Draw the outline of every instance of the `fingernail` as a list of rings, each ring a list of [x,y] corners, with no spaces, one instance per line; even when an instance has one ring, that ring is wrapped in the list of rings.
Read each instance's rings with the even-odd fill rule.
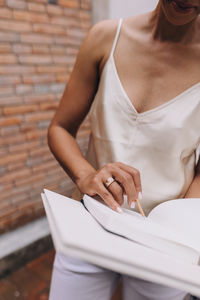
[[[142,193],[140,191],[138,194],[138,200],[142,200]]]
[[[124,212],[123,211],[120,207],[117,207],[117,211],[120,213]]]
[[[131,208],[133,208],[134,210],[135,206],[135,202],[133,201],[131,204]]]
[[[123,196],[124,201],[127,202],[127,195],[125,193]]]

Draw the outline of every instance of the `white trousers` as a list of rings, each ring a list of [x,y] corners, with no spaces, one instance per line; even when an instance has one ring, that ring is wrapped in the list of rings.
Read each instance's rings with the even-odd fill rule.
[[[158,284],[121,274],[102,268],[90,264],[81,260],[65,256],[60,254],[56,254],[53,270],[51,282],[50,295],[49,300],[110,300],[120,278],[122,278],[123,290],[123,300],[183,300],[186,296],[186,292],[171,288]]]

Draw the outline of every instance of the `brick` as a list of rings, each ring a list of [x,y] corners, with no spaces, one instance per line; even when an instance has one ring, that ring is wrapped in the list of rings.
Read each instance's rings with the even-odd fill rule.
[[[73,18],[67,18],[67,28],[80,28],[81,26],[81,19]]]
[[[46,112],[39,112],[31,114],[28,115],[28,114],[25,116],[25,120],[28,122],[37,122],[43,120],[48,120],[52,119],[52,118],[54,114],[54,112],[50,111]]]
[[[0,54],[0,64],[12,64],[17,62],[17,60],[16,55],[10,54]]]
[[[5,137],[1,138],[0,143],[1,148],[3,146],[9,146],[11,144],[15,144],[24,142],[26,139],[26,135],[21,133],[14,135],[3,136]]]
[[[82,40],[84,38],[87,33],[87,31],[79,28],[80,29],[74,28],[69,28],[67,29],[68,37],[71,38],[77,38],[78,40]]]
[[[0,53],[9,53],[11,51],[11,47],[9,43],[1,43],[0,46]]]
[[[9,20],[0,20],[0,29],[3,30],[7,30],[19,32],[30,32],[32,29],[30,24],[26,22],[21,22]]]
[[[38,3],[42,3],[46,4],[48,1],[49,0],[34,0],[34,2]],[[33,0],[27,0],[27,2],[33,2]]]
[[[29,191],[29,186],[24,186],[26,187],[19,186],[21,187],[14,187],[11,189],[6,190],[5,192],[0,194],[0,198],[1,202],[2,200],[7,198],[9,200],[13,203],[14,198],[21,197],[24,193]],[[27,174],[23,171],[24,172],[20,172],[19,170],[13,172],[15,175],[21,177],[21,175],[23,176],[24,173]],[[14,178],[14,176],[12,176],[12,172],[9,172],[9,173],[11,180],[12,182]],[[7,178],[6,180],[7,175],[6,175],[1,178],[5,177],[5,184],[7,180]],[[30,174],[30,172],[28,169],[27,172],[28,170]],[[26,169],[22,169],[24,170]],[[23,173],[21,174],[19,173]],[[27,195],[28,197],[28,194]]]
[[[26,164],[28,167],[32,168],[34,166],[40,165],[43,161],[43,157],[37,157],[35,158],[28,158]]]
[[[76,58],[74,56],[64,55],[53,55],[53,62],[57,64],[74,64]]]
[[[67,50],[67,54],[70,55],[75,56],[76,57],[79,51],[80,50],[76,47],[68,47]]]
[[[59,166],[56,160],[52,160],[54,161],[46,162],[43,163],[38,166],[34,166],[32,170],[33,172],[33,174],[38,172],[45,171],[49,169],[51,169]]]
[[[21,97],[17,96],[13,95],[15,96],[1,96],[0,99],[0,106],[2,106],[2,107],[6,105],[21,104],[23,101]]]
[[[81,7],[81,9],[90,10],[91,10],[91,4],[90,0],[82,0],[80,1]]]
[[[37,68],[37,72],[40,73],[57,73],[66,72],[67,70],[66,66],[56,65],[53,65],[49,66],[38,66]]]
[[[19,154],[10,154],[6,156],[0,158],[0,166],[5,166],[7,164],[18,161],[24,161],[27,157],[27,153],[21,153]]]
[[[4,118],[0,118],[0,126],[7,126],[18,125],[22,122],[21,117],[2,117]]]
[[[47,6],[46,5],[47,13],[51,15],[55,15],[59,16],[63,15],[63,9],[59,6],[49,4]]]
[[[33,31],[37,33],[56,34],[54,35],[65,35],[66,33],[66,32],[65,28],[57,25],[47,24],[33,24]]]
[[[13,87],[11,86],[1,86],[0,89],[0,95],[1,97],[5,95],[5,96],[8,95],[12,94],[13,92]]]
[[[77,0],[58,0],[58,4],[61,6],[71,8],[79,8],[79,1]]]
[[[55,96],[56,101],[60,101],[61,97],[63,96],[63,92],[61,93],[56,93]]]
[[[79,16],[79,12],[81,11],[73,8],[64,8],[66,7],[63,8],[64,14],[65,16],[70,17],[77,19]]]
[[[23,125],[19,123],[18,125],[14,124],[9,125],[5,127],[0,128],[0,133],[2,137],[6,137],[8,136],[15,135],[19,134],[19,124],[21,125]]]
[[[14,59],[8,60],[4,55],[0,63],[0,162],[5,164],[0,167],[1,178],[0,183],[0,195],[5,196],[0,205],[3,218],[0,219],[0,231],[7,230],[33,219],[44,214],[40,197],[41,189],[46,186],[65,193],[71,191],[72,185],[67,175],[60,167],[49,150],[47,144],[47,130],[65,88],[82,40],[90,25],[90,19],[89,0],[60,0],[60,5],[50,5],[47,0],[4,0],[0,0],[0,24],[0,54],[13,55]],[[78,133],[78,141],[85,152],[89,130],[88,122],[84,122]]]
[[[31,54],[33,55],[20,55],[19,58],[19,62],[23,64],[38,64],[36,65],[50,64],[52,63],[52,59],[50,55],[35,55]]]
[[[39,129],[47,129],[49,127],[51,120],[42,120],[44,121],[39,121],[38,124],[37,123]]]
[[[66,47],[64,46],[60,46],[52,45],[51,48],[51,53],[54,54],[66,54],[67,52]]]
[[[18,95],[22,95],[32,92],[33,88],[32,85],[22,84],[20,84],[16,86],[16,94]]]
[[[0,156],[5,155],[7,153],[7,149],[5,148],[0,148]]]
[[[35,67],[31,66],[17,65],[9,65],[11,66],[0,65],[0,74],[4,75],[7,74],[15,74],[34,73],[35,71]]]
[[[56,77],[56,81],[58,82],[62,82],[67,83],[69,80],[69,74],[67,73],[61,73],[63,74],[58,74]]]
[[[91,12],[86,10],[80,10],[79,13],[79,18],[83,21],[91,22]]]
[[[79,38],[72,35],[71,35],[67,37],[66,42],[67,45],[70,46],[80,47],[80,46],[82,42],[82,38],[80,36]],[[57,41],[59,37],[56,37],[56,39]]]
[[[37,93],[49,93],[51,91],[55,93],[62,92],[64,91],[65,85],[66,84],[60,83],[53,83],[51,84],[36,84],[34,87],[34,91]]]
[[[55,36],[53,41],[55,44],[62,45],[68,45],[66,46],[70,45],[69,40],[67,36],[61,37],[63,36],[58,37],[60,36]]]
[[[19,20],[28,22],[37,23],[47,23],[49,22],[49,18],[48,15],[45,14],[25,11],[14,11],[13,14],[13,16],[15,20]]]
[[[68,21],[66,17],[60,17],[54,16],[56,17],[51,17],[50,22],[51,24],[58,25],[67,26],[68,25]]]
[[[45,176],[44,173],[38,173],[40,174],[36,174],[26,178],[19,178],[19,179],[15,181],[15,185],[18,187],[19,186],[21,186],[34,183],[34,182],[38,182],[39,180],[39,182],[43,181]]]
[[[32,48],[32,53],[35,54],[48,54],[50,53],[50,49],[48,45],[36,44],[37,45],[33,45]]]
[[[30,53],[32,52],[32,48],[31,46],[20,43],[21,44],[13,44],[12,49],[13,52],[17,54],[25,53],[28,54],[26,53]]]
[[[3,110],[4,115],[9,115],[16,114],[14,115],[20,114],[24,114],[24,113],[37,111],[38,107],[37,105],[21,105],[17,106],[13,106],[5,107]]]
[[[27,140],[29,141],[42,138],[47,136],[47,130],[46,128],[44,129],[38,129],[31,131],[27,133]]]
[[[22,10],[26,9],[27,5],[26,1],[19,0],[15,1],[17,0],[6,0],[6,2],[7,6],[14,9],[18,9]]]
[[[30,152],[30,156],[33,157],[38,156],[42,156],[46,155],[50,151],[48,146],[46,145],[44,145],[42,146],[38,149],[31,150]]]
[[[11,10],[7,8],[3,7],[4,8],[0,8],[0,18],[9,19],[12,17],[12,10]]]
[[[15,152],[20,152],[24,151],[22,152],[29,150],[29,149],[33,149],[38,147],[40,143],[39,141],[35,141],[31,142],[30,141],[22,144],[14,145],[9,146],[9,151],[12,153],[13,152],[17,153]]]
[[[40,103],[40,110],[44,111],[51,110],[56,110],[58,106],[58,102],[53,102],[51,103],[48,102],[44,103]]]
[[[0,42],[15,42],[19,40],[19,35],[18,33],[8,32],[0,32]]]
[[[6,169],[6,168],[2,166],[0,166],[0,175],[1,177],[4,173],[5,175]]]
[[[28,10],[34,11],[37,12],[45,12],[45,5],[44,4],[36,3],[30,2],[32,3],[28,3]]]
[[[51,85],[49,84],[35,84],[34,88],[34,92],[39,93],[45,93],[43,94],[51,92]]]
[[[50,36],[43,35],[39,34],[21,34],[20,37],[20,41],[23,43],[29,43],[33,44],[37,43],[42,44],[52,44],[53,40],[54,39]]]
[[[12,172],[7,172],[7,174],[1,177],[1,182],[3,183],[7,183],[8,181],[8,183],[19,178],[25,177],[30,175],[31,174],[31,170],[27,168],[26,168]],[[14,189],[13,192],[14,194]],[[0,197],[1,199],[1,194]]]
[[[51,101],[55,100],[55,96],[52,94],[34,94],[32,95],[28,95],[24,97],[24,102],[27,103],[39,103],[43,101]]]
[[[26,162],[20,161],[13,163],[7,166],[7,170],[10,171],[15,171],[19,169],[24,168],[26,166],[25,163]]]
[[[8,85],[11,84],[11,85],[20,83],[21,81],[20,76],[16,75],[8,75],[4,76],[0,75],[0,86],[4,85]],[[1,104],[1,99],[0,102]]]
[[[51,85],[51,91],[55,93],[64,92],[65,86],[65,84],[63,83],[55,83]]]
[[[23,77],[23,81],[25,84],[42,83],[50,83],[55,81],[55,77],[54,74],[37,74],[33,75],[24,75]]]
[[[27,133],[28,132],[36,129],[36,125],[38,124],[35,124],[31,123],[33,124],[29,123],[22,123],[20,127],[20,132],[23,133]]]

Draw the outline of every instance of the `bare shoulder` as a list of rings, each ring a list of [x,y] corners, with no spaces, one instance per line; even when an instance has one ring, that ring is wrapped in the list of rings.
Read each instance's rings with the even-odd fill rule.
[[[88,33],[88,34],[84,42],[91,51],[92,54],[99,60],[100,60],[108,56],[111,49],[117,28],[119,20],[104,20],[99,22],[92,26]]]

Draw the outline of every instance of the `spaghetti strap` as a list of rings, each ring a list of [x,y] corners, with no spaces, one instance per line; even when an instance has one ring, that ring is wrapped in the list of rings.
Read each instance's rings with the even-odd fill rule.
[[[120,18],[118,25],[117,31],[115,37],[112,47],[110,55],[113,56],[117,43],[117,41],[118,41],[121,28],[121,27],[123,20],[124,19]]]

